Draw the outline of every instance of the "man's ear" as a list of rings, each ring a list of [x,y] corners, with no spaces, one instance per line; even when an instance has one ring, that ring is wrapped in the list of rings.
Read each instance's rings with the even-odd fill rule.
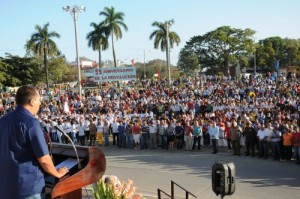
[[[34,104],[34,100],[32,99],[30,99],[28,103],[29,106],[33,106]]]
[[[29,103],[27,103],[31,106],[35,105],[33,104],[36,103],[34,99],[29,100]]]

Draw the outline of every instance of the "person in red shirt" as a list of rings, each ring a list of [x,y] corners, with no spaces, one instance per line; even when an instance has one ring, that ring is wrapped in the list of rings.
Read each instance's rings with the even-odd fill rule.
[[[225,137],[227,141],[228,150],[232,150],[231,143],[231,138],[230,129],[231,127],[230,122],[226,122],[225,127]]]
[[[189,102],[187,104],[189,111],[193,109],[194,107],[194,102],[191,100],[189,100]]]
[[[187,150],[192,150],[193,140],[192,141],[193,136],[192,138],[193,132],[193,128],[190,124],[190,122],[186,122],[186,125],[184,125],[184,132],[185,148]]]
[[[151,92],[148,88],[146,91],[146,95],[148,98],[151,94]]]
[[[134,121],[133,128],[132,127],[133,138],[135,146],[135,149],[138,149],[139,148],[140,140],[140,136],[141,130],[140,126],[138,122]]]
[[[291,161],[292,155],[292,149],[293,145],[292,140],[293,134],[291,133],[293,129],[290,128],[289,127],[285,133],[283,133],[282,137],[283,141],[284,157],[285,157],[287,161]]]

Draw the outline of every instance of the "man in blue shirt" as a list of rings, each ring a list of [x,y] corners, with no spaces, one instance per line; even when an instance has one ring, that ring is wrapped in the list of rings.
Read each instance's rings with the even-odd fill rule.
[[[182,149],[184,136],[184,128],[182,126],[180,121],[178,121],[176,126],[175,127],[175,134],[177,145],[177,149],[179,149],[177,150]]]
[[[51,159],[40,123],[35,117],[40,107],[40,96],[37,90],[33,87],[27,86],[23,86],[18,89],[16,96],[16,102],[17,106],[15,110],[7,114],[0,119],[0,177],[0,198],[7,199],[43,198],[43,191],[45,184],[44,179],[44,175],[41,169],[41,166],[44,171],[58,178],[63,176],[69,171],[66,167],[56,170]]]
[[[124,147],[125,149],[126,143],[126,138],[125,133],[126,125],[125,121],[120,121],[118,128],[118,139],[117,137],[118,143],[118,147],[120,148]]]
[[[208,131],[210,136],[213,148],[213,152],[214,154],[218,153],[218,144],[217,144],[219,137],[219,128],[220,127],[216,126],[216,122],[214,120],[212,123],[212,126],[210,126]]]

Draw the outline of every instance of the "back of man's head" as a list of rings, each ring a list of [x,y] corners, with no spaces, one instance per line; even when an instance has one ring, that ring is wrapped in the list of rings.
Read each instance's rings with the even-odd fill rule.
[[[37,96],[37,91],[34,87],[30,86],[24,86],[20,87],[17,91],[16,96],[16,104],[22,106],[23,106],[29,103],[33,98]]]

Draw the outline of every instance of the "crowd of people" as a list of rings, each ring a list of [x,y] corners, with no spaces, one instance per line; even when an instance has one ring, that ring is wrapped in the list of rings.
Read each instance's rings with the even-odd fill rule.
[[[56,127],[60,128],[69,135],[75,144],[86,145],[99,145],[104,146],[115,145],[119,148],[144,150],[149,148],[153,149],[201,151],[201,146],[212,146],[212,153],[218,153],[220,146],[238,156],[243,155],[262,158],[271,158],[275,160],[288,161],[295,159],[296,163],[300,164],[300,133],[299,129],[300,97],[300,88],[299,77],[285,75],[275,76],[267,73],[264,77],[260,76],[254,77],[243,77],[236,79],[229,77],[207,76],[203,75],[199,77],[173,80],[170,87],[166,79],[159,82],[146,81],[138,82],[130,82],[121,87],[108,86],[96,89],[86,90],[82,99],[76,92],[56,90],[41,92],[42,103],[38,116],[45,133],[52,142],[69,143],[68,138],[59,132]],[[0,116],[15,109],[14,92],[1,92]]]

